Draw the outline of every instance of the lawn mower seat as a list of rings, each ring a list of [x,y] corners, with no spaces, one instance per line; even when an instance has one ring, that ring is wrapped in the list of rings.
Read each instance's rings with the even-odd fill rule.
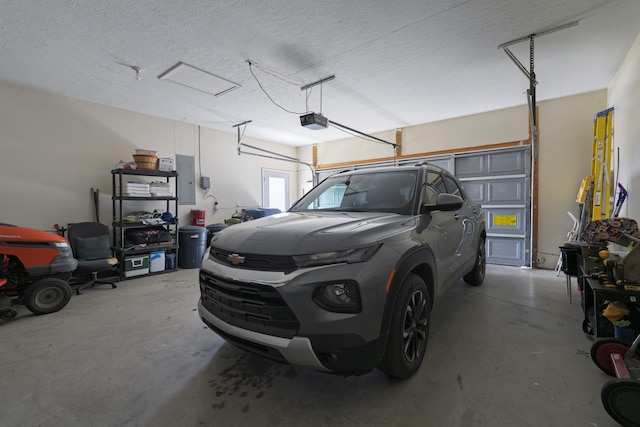
[[[94,222],[83,222],[70,225],[68,231],[68,237],[74,256],[78,261],[76,272],[76,282],[82,284],[75,290],[79,296],[84,289],[101,284],[108,284],[115,288],[118,286],[114,282],[120,278],[115,274],[118,261],[113,256],[110,244],[108,227],[100,223]],[[109,271],[113,273],[104,278],[104,276]]]

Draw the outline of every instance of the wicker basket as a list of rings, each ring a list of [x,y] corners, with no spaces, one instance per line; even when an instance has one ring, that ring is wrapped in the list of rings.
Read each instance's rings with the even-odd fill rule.
[[[157,166],[158,158],[157,156],[143,155],[134,154],[133,157],[138,169],[151,170],[156,170]]]
[[[139,155],[156,156],[157,152],[158,151],[153,150],[141,149],[135,149],[133,154],[135,155]]]

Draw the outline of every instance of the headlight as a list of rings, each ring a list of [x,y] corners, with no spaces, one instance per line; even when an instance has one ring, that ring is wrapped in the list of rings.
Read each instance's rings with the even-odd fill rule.
[[[54,245],[57,249],[61,257],[73,257],[72,251],[69,243],[67,242],[54,242]]]
[[[295,256],[293,258],[298,268],[326,265],[341,263],[356,263],[366,261],[373,256],[380,246],[381,245],[375,245],[364,248],[356,249],[350,249],[342,251],[337,251],[311,254]]]
[[[329,311],[347,313],[356,313],[361,311],[361,301],[358,286],[355,282],[347,281],[341,283],[334,283],[321,285],[314,291],[313,296],[314,302],[324,309]]]

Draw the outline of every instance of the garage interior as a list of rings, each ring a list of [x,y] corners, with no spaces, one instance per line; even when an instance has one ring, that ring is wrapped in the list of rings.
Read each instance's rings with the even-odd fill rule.
[[[312,3],[237,1],[214,4],[200,0],[187,3],[140,1],[126,6],[110,2],[29,2],[8,0],[0,16],[0,129],[1,223],[65,234],[70,224],[98,220],[115,240],[117,167],[134,161],[133,152],[149,149],[179,172],[168,202],[126,202],[124,210],[168,211],[178,220],[175,229],[194,223],[194,213],[202,214],[204,224],[224,224],[246,212],[272,207],[265,178],[285,176],[288,187],[277,203],[285,209],[327,175],[345,168],[432,161],[454,171],[468,171],[465,188],[485,179],[519,179],[513,200],[482,202],[497,243],[483,284],[475,289],[458,282],[434,309],[428,348],[421,370],[408,381],[393,381],[380,371],[344,378],[267,361],[232,346],[206,328],[195,312],[199,296],[197,265],[120,279],[116,288],[97,286],[74,296],[62,310],[37,317],[20,304],[15,320],[0,322],[3,346],[0,362],[9,390],[1,395],[3,426],[155,425],[293,425],[394,425],[399,426],[564,425],[616,426],[601,403],[601,387],[612,378],[590,360],[594,338],[583,331],[584,312],[575,272],[556,270],[573,221],[568,213],[580,216],[579,192],[584,178],[593,174],[595,125],[599,113],[612,110],[612,156],[602,180],[610,181],[613,213],[618,182],[628,193],[618,216],[639,219],[640,138],[640,2],[633,0],[460,1]],[[521,173],[493,171],[487,159],[478,170],[460,168],[465,159],[507,155],[523,152]],[[302,126],[299,118],[311,111],[328,118],[327,128]],[[512,232],[511,220],[524,227]]]

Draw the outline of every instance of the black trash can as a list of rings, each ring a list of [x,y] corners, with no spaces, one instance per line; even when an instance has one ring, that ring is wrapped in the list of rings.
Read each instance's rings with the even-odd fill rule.
[[[178,240],[179,244],[178,257],[178,267],[187,269],[192,268],[200,268],[202,260],[208,245],[207,237],[208,231],[205,227],[195,226],[184,226],[179,229],[178,233],[179,235]]]
[[[579,258],[581,253],[581,249],[579,246],[575,246],[568,243],[558,248],[561,250],[561,269],[565,275],[570,276],[579,276],[579,270],[578,272],[579,262]]]
[[[220,231],[228,227],[228,225],[223,223],[217,223],[215,224],[211,224],[206,226],[207,230],[208,230],[207,241],[207,245],[209,245],[212,237]]]

